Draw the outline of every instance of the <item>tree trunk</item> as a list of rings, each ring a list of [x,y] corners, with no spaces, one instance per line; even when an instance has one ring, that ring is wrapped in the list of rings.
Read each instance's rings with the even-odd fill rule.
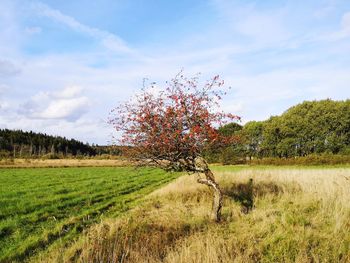
[[[209,186],[212,189],[213,193],[213,200],[212,215],[212,219],[218,222],[221,220],[221,212],[223,200],[222,201],[223,197],[222,192],[219,186],[216,182],[213,174],[209,168],[206,168],[204,172],[206,179],[202,178],[198,179],[198,183],[204,184]]]
[[[31,158],[33,150],[33,145],[31,141],[29,151],[29,155]]]
[[[13,158],[16,158],[16,146],[17,145],[13,144]]]

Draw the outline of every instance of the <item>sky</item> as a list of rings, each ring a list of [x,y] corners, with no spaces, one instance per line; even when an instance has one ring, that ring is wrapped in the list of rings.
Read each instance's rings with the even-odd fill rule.
[[[188,77],[200,72],[204,80],[219,74],[230,89],[221,106],[225,111],[241,116],[243,124],[252,120],[264,120],[273,115],[279,115],[292,106],[305,100],[316,100],[325,99],[344,100],[350,98],[350,0],[342,0],[277,1],[269,0],[262,1],[210,0],[195,1],[179,0],[175,1],[137,0],[102,0],[98,1],[82,0],[60,1],[0,0],[0,128],[29,130],[78,139],[82,141],[103,145],[111,143],[115,132],[108,122],[109,113],[119,102],[127,100],[142,87],[144,77],[162,87],[182,69]]]

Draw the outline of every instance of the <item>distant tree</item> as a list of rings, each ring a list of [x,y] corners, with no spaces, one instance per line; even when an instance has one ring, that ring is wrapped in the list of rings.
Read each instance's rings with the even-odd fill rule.
[[[127,102],[120,104],[114,111],[110,121],[114,126],[116,130],[122,133],[121,144],[129,147],[129,156],[143,164],[154,165],[166,170],[181,170],[191,173],[204,174],[204,178],[199,177],[197,181],[210,187],[214,194],[212,218],[218,222],[221,216],[222,200],[222,192],[203,156],[205,148],[216,142],[227,140],[228,137],[220,136],[216,128],[224,124],[228,120],[237,119],[237,116],[219,111],[219,102],[224,93],[221,89],[224,83],[217,75],[203,85],[199,84],[198,77],[186,78],[181,72],[173,79],[167,83],[167,87],[159,91],[153,88],[148,89],[144,87],[140,93]]]
[[[235,135],[240,131],[241,131],[243,127],[239,124],[235,122],[233,122],[224,125],[218,129],[218,132],[222,135],[227,136],[231,136]]]
[[[243,128],[241,134],[243,141],[246,147],[246,154],[248,155],[250,159],[254,156],[254,157],[258,157],[261,153],[261,145],[263,141],[263,135],[262,137],[263,129],[263,123],[261,122],[256,121],[252,121],[247,123],[246,123]]]
[[[220,161],[218,162],[225,164],[237,164],[242,163],[242,160],[244,160],[244,150],[242,146],[242,138],[241,133],[243,126],[235,122],[233,122],[224,125],[218,129],[219,135],[229,138],[228,142],[222,145],[222,142],[214,143],[210,148],[210,155],[214,157],[216,162]]]

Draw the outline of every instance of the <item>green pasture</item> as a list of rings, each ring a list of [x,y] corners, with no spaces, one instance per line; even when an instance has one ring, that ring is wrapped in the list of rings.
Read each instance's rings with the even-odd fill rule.
[[[160,170],[146,168],[136,169],[129,167],[113,168],[99,167],[88,167],[86,168],[44,168],[22,169],[0,169],[0,262],[25,261],[36,253],[58,243],[63,244],[72,240],[93,223],[99,222],[103,217],[115,217],[135,206],[147,194],[178,176],[176,173],[166,173]]]

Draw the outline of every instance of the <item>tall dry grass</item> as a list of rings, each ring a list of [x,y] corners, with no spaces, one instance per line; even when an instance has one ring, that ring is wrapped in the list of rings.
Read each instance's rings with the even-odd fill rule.
[[[225,199],[223,213],[223,221],[219,224],[211,222],[208,215],[211,207],[211,192],[204,186],[197,184],[195,176],[184,176],[151,194],[143,206],[132,211],[122,218],[108,220],[87,231],[81,239],[68,248],[57,249],[41,258],[42,261],[59,262],[159,262],[176,263],[201,262],[206,263],[229,262],[350,262],[350,169],[245,169],[239,172],[225,171],[215,173],[225,193]],[[253,181],[253,203],[249,199],[250,187],[247,183],[251,177]],[[246,200],[252,209],[248,212],[242,208]]]
[[[130,162],[120,159],[61,159],[23,159],[17,158],[19,159],[6,159],[0,160],[0,168],[41,168],[62,167],[117,167],[130,165]]]

